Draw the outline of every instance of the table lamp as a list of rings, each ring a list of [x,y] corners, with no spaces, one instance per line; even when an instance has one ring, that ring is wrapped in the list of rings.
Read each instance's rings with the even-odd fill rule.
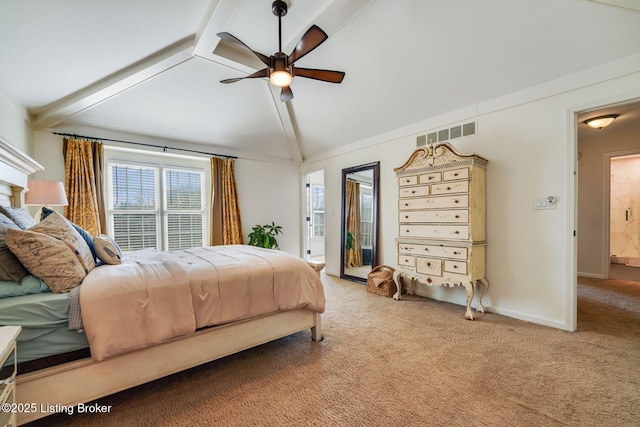
[[[30,206],[40,206],[40,208],[33,218],[37,221],[40,221],[42,207],[63,206],[67,206],[68,202],[65,191],[63,182],[44,180],[28,180],[28,190],[25,196],[25,205]]]

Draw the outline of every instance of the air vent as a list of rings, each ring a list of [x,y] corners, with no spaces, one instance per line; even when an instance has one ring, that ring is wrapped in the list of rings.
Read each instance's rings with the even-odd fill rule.
[[[421,135],[416,138],[416,146],[423,146],[429,143],[436,143],[448,141],[463,137],[471,136],[476,134],[476,121],[456,125],[452,127],[438,130],[425,135]]]

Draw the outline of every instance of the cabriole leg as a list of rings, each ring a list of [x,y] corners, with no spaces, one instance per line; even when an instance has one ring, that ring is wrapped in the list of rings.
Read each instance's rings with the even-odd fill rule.
[[[485,312],[485,308],[482,303],[482,298],[485,292],[487,291],[489,284],[488,280],[485,278],[476,281],[477,284],[480,285],[479,294],[479,299],[478,306],[476,310],[477,312],[481,312],[483,313]]]
[[[466,311],[465,315],[466,319],[470,320],[474,320],[473,314],[471,308],[471,304],[474,294],[474,282],[467,282],[463,283],[464,288],[465,287],[467,295],[466,303]]]
[[[403,281],[403,277],[401,272],[397,270],[393,272],[393,280],[396,286],[397,290],[393,297],[394,300],[400,300],[401,298],[401,294]]]

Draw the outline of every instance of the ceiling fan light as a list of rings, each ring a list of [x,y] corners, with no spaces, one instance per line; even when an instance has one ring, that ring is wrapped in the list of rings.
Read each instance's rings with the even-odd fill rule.
[[[607,115],[595,117],[584,121],[584,123],[593,128],[601,129],[611,124],[618,116],[616,113],[611,115]]]
[[[292,80],[291,74],[286,71],[275,71],[270,74],[269,78],[272,85],[279,87],[285,87],[290,85]]]

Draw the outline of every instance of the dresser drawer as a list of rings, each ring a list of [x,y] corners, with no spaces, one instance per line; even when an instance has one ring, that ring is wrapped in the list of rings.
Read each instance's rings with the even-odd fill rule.
[[[448,194],[457,193],[469,193],[469,180],[452,182],[445,183],[435,184],[431,186],[431,194],[434,195]]]
[[[407,187],[399,189],[399,197],[402,198],[412,197],[427,196],[429,195],[429,186],[420,186],[418,187]]]
[[[419,183],[422,184],[438,182],[442,181],[442,176],[441,172],[433,172],[431,173],[423,174],[419,175]]]
[[[398,264],[402,266],[415,267],[415,257],[407,255],[402,254],[398,254]]]
[[[401,254],[405,254],[424,255],[462,260],[467,260],[468,254],[468,249],[466,248],[429,245],[415,244],[399,243],[398,248],[398,252]]]
[[[443,172],[443,180],[446,181],[456,180],[463,179],[468,179],[469,177],[469,168],[460,168],[462,169],[457,169],[446,171]]]
[[[444,270],[447,272],[461,274],[467,274],[467,263],[462,261],[445,260],[444,263]]]
[[[469,210],[450,210],[446,211],[440,210],[430,210],[428,211],[401,211],[399,214],[399,222],[404,223],[426,222],[433,223],[468,223],[469,219]]]
[[[417,257],[416,260],[416,271],[419,273],[428,274],[438,276],[442,276],[442,260],[437,258]]]
[[[426,198],[407,199],[399,200],[399,210],[433,209],[444,208],[463,208],[469,206],[469,197],[466,193],[465,195],[432,197]]]
[[[411,237],[439,239],[467,240],[469,237],[469,225],[427,225],[405,224],[400,224],[400,237]]]
[[[401,187],[406,186],[417,185],[418,183],[418,177],[417,175],[413,175],[411,176],[407,176],[399,177],[398,180],[398,185]]]

